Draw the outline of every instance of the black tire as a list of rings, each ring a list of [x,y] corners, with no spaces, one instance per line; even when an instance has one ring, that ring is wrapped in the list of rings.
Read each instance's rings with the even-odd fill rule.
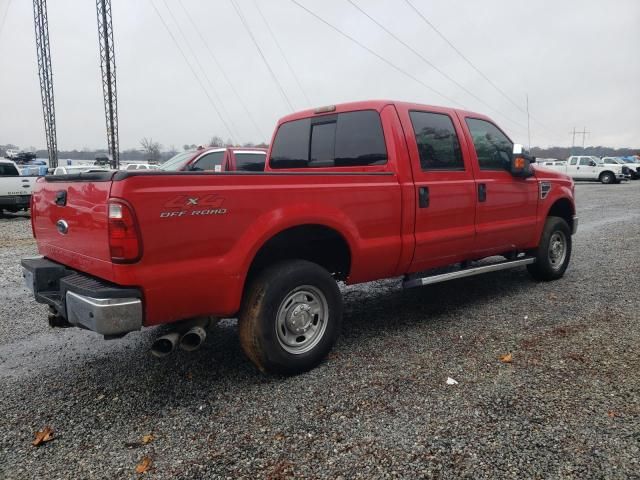
[[[600,174],[599,180],[604,184],[610,184],[614,183],[616,179],[615,178],[613,174],[609,172],[602,172],[604,173]]]
[[[532,253],[536,258],[536,262],[527,266],[528,271],[534,279],[542,281],[551,281],[561,278],[564,274],[568,266],[571,257],[572,245],[571,231],[567,223],[564,219],[559,217],[549,216],[546,221],[538,248]],[[560,259],[558,256],[557,241],[564,241],[564,256]]]
[[[239,319],[239,330],[240,342],[244,352],[256,367],[264,373],[297,374],[310,370],[319,364],[331,350],[339,334],[342,317],[342,297],[336,282],[327,270],[314,263],[302,260],[289,260],[274,265],[259,273],[249,285],[244,297]],[[317,308],[322,313],[313,313]],[[303,333],[297,330],[307,328]]]

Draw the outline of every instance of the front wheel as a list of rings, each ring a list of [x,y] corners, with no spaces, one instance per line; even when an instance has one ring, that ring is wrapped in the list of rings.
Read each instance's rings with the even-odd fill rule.
[[[571,231],[567,223],[563,218],[550,216],[546,220],[541,239],[537,249],[533,252],[536,259],[535,263],[527,265],[527,268],[532,277],[538,280],[547,281],[555,280],[563,276],[568,266],[570,260],[572,248],[572,242]]]
[[[337,284],[328,271],[316,264],[302,260],[292,260],[279,263],[261,272],[250,284],[246,293],[239,319],[240,343],[246,355],[261,371],[285,374],[295,374],[307,371],[318,365],[330,351],[339,334],[342,315],[342,299]]]
[[[604,184],[610,184],[614,183],[615,179],[615,178],[612,173],[608,172],[605,172],[600,175],[600,181]]]

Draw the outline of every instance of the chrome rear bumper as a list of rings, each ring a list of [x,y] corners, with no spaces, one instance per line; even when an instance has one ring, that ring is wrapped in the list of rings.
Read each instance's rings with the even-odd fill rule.
[[[50,305],[57,315],[65,319],[69,324],[93,331],[107,337],[120,336],[132,331],[141,329],[143,322],[143,308],[142,295],[137,288],[121,287],[75,271],[44,257],[22,259],[23,275],[26,285],[33,293],[36,301]]]

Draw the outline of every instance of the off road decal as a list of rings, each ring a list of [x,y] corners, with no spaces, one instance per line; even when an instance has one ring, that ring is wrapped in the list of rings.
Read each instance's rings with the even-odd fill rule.
[[[190,216],[198,216],[223,215],[227,213],[227,209],[223,207],[225,199],[217,194],[209,194],[204,196],[188,195],[181,195],[174,198],[164,205],[164,210],[160,212],[160,218],[168,218]]]

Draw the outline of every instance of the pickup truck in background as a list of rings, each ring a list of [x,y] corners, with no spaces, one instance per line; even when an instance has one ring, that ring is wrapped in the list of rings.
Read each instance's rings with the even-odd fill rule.
[[[22,260],[25,281],[38,301],[50,305],[52,326],[78,326],[112,338],[146,327],[168,323],[173,331],[157,339],[151,350],[162,356],[178,345],[188,350],[197,348],[207,333],[194,319],[208,317],[239,317],[240,342],[247,356],[261,371],[291,374],[307,371],[322,361],[337,339],[342,319],[342,300],[337,281],[353,284],[400,276],[407,288],[525,265],[535,279],[546,281],[562,278],[571,257],[572,235],[577,229],[573,181],[564,174],[530,164],[533,160],[486,116],[461,110],[391,101],[367,101],[306,110],[280,119],[272,140],[265,172],[155,171],[122,171],[39,178],[34,191],[32,224],[41,257]]]
[[[546,167],[565,173],[575,180],[584,180],[599,181],[604,184],[608,184],[619,183],[627,178],[622,170],[622,166],[618,165],[606,165],[600,162],[599,157],[585,156],[572,156],[562,165],[554,165]]]
[[[168,160],[163,164],[159,166],[159,169],[165,171],[211,171],[215,172],[232,171],[244,171],[259,172],[264,171],[267,150],[262,148],[234,147],[206,147],[180,153]]]
[[[8,160],[0,159],[0,215],[5,211],[14,213],[22,210],[26,211],[29,210],[32,186],[35,182],[36,177],[21,176],[16,164],[12,161]]]

